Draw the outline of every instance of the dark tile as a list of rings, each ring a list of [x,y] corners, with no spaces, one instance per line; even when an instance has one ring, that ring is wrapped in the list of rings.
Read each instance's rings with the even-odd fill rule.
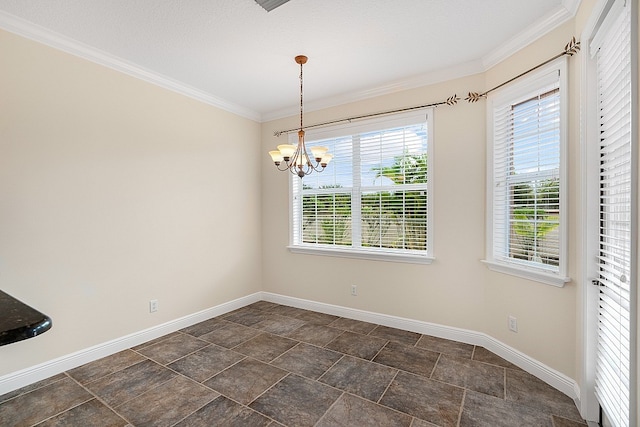
[[[82,403],[90,400],[93,396],[70,378],[65,378],[27,393],[18,396],[3,403],[0,407],[0,425],[16,427],[21,426],[31,426],[48,418],[58,414]]]
[[[150,390],[178,375],[176,373],[150,360],[146,360],[97,380],[86,385],[88,389],[112,407],[122,404],[143,393]]]
[[[314,381],[292,374],[278,383],[248,406],[284,424],[298,427],[313,426],[337,399],[341,395],[340,391]]]
[[[412,346],[420,339],[421,335],[418,333],[407,331],[402,330],[385,326],[379,325],[374,330],[369,333],[369,336],[373,336],[407,345]]]
[[[297,342],[293,340],[275,335],[264,333],[245,342],[234,348],[234,351],[236,351],[262,361],[269,362],[277,357],[297,344]]]
[[[297,318],[301,319],[309,323],[319,325],[327,325],[331,323],[340,317],[332,315],[313,311],[306,311],[298,315]]]
[[[106,406],[95,399],[91,400],[62,413],[37,425],[37,427],[65,427],[80,426],[103,427],[123,427],[130,424]]]
[[[278,381],[288,374],[287,372],[278,368],[250,358],[246,358],[208,380],[203,384],[226,396],[243,404],[247,404],[253,400]]]
[[[552,427],[551,416],[535,409],[515,402],[511,402],[481,393],[471,391],[467,391],[465,397],[464,403],[459,426],[464,427]]]
[[[431,380],[411,374],[400,371],[378,403],[443,427],[456,426],[463,396],[463,389],[450,385]]]
[[[301,343],[296,346],[271,362],[271,364],[286,370],[312,379],[316,379],[322,375],[342,357],[342,354],[338,353],[311,345]]]
[[[460,357],[471,358],[473,353],[474,345],[459,342],[442,338],[426,335],[422,335],[420,339],[416,344],[417,347],[424,348],[433,351]]]
[[[410,416],[346,393],[345,392],[316,425],[316,427],[342,427],[365,426],[382,426],[389,427],[398,426],[409,427],[412,420]]]
[[[479,362],[468,359],[443,354],[438,361],[434,372],[431,378],[437,380],[462,387],[500,398],[504,398],[505,369],[500,367]]]
[[[379,352],[386,343],[386,340],[379,338],[363,335],[346,331],[325,346],[327,348],[347,354],[365,359],[370,360]]]
[[[352,319],[344,318],[339,318],[327,326],[339,329],[362,334],[366,335],[378,326],[375,324]]]
[[[279,306],[279,304],[274,303],[262,300],[255,303],[249,305],[248,307],[254,309],[265,311],[268,311],[273,309]]]
[[[280,335],[285,335],[305,324],[305,321],[297,318],[275,314],[271,314],[263,320],[252,326],[255,328],[267,332]]]
[[[552,418],[553,427],[583,427],[587,424],[584,421],[580,422],[572,420],[571,420],[553,415]]]
[[[389,342],[378,354],[374,359],[375,362],[413,373],[427,377],[430,377],[440,354],[428,350],[404,345],[394,342]]]
[[[261,333],[258,330],[248,327],[230,322],[224,322],[223,325],[208,333],[199,337],[199,338],[218,345],[228,348],[232,348],[254,337]]]
[[[507,369],[506,372],[506,400],[513,401],[536,408],[541,411],[569,419],[579,421],[583,421],[573,400],[561,392],[534,376],[524,371]]]
[[[182,333],[177,331],[162,336],[133,347],[131,349],[136,351],[143,348],[150,346],[165,340],[176,336],[181,334]]]
[[[216,329],[222,326],[225,323],[219,318],[215,317],[196,324],[183,329],[181,331],[190,335],[197,337],[199,337]]]
[[[413,420],[411,424],[411,427],[439,427],[436,425],[423,420],[417,418],[413,418]]]
[[[231,322],[237,323],[246,326],[252,326],[268,318],[270,314],[262,311],[245,307],[245,308],[236,311],[228,314],[224,316],[224,320]]]
[[[326,372],[319,380],[319,381],[340,389],[357,395],[375,402],[381,397],[398,371],[394,369],[372,362],[352,357],[345,356]]]
[[[196,351],[208,345],[206,341],[201,340],[190,335],[181,333],[181,334],[175,336],[139,350],[138,352],[155,361],[161,364],[168,364],[186,355]]]
[[[271,420],[258,413],[223,396],[220,396],[176,425],[176,427],[209,427],[213,426],[236,427],[258,427],[270,425]]]
[[[506,368],[521,370],[520,368],[497,355],[484,348],[485,347],[476,346],[473,355],[473,359],[482,362],[487,363]]]
[[[80,383],[85,384],[105,376],[121,370],[140,362],[146,360],[142,355],[128,349],[94,361],[68,371],[66,373]]]
[[[118,407],[117,410],[134,425],[138,427],[149,426],[159,427],[170,426],[174,424],[219,396],[219,394],[191,380],[181,376],[180,375],[144,394],[137,397]]]
[[[279,306],[273,308],[268,312],[283,315],[285,316],[296,317],[308,311],[303,309],[298,308],[284,305],[277,305]]]
[[[32,391],[45,386],[61,380],[68,377],[63,373],[56,375],[28,385],[4,394],[0,396],[0,403],[18,396]]]
[[[312,324],[306,324],[291,332],[286,335],[287,337],[312,344],[319,346],[324,346],[344,332],[341,330],[325,326]]]
[[[184,357],[168,365],[168,367],[199,382],[202,382],[225,369],[244,358],[245,356],[233,351],[212,344],[202,349]]]

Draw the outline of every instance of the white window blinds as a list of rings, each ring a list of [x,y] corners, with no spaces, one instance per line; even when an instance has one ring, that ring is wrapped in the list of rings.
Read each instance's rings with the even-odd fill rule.
[[[422,112],[396,117],[373,120],[356,125],[344,126],[317,132],[309,132],[308,144],[327,146],[334,155],[333,161],[323,173],[309,175],[302,180],[296,177],[292,181],[293,246],[330,249],[363,253],[400,254],[423,257],[430,253],[428,243],[429,204],[428,191],[429,178],[428,129],[426,114]]]
[[[565,67],[554,66],[542,73],[500,92],[491,98],[491,151],[489,201],[491,218],[488,254],[489,262],[519,270],[557,277],[559,283],[564,283],[564,230],[563,217],[564,155],[563,92],[561,74]]]
[[[590,46],[596,56],[600,123],[600,233],[599,274],[600,288],[597,361],[596,366],[596,395],[609,420],[617,427],[630,425],[630,412],[631,298],[631,237],[632,233],[631,210],[631,116],[630,7],[623,7],[623,2],[616,2]]]

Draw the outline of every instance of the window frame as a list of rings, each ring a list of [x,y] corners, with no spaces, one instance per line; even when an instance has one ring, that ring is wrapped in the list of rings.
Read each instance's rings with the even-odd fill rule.
[[[364,247],[340,247],[310,243],[296,242],[297,237],[295,228],[296,204],[294,190],[294,183],[301,178],[291,175],[289,182],[289,241],[288,250],[293,253],[394,262],[425,264],[431,264],[435,258],[433,254],[434,241],[433,220],[433,133],[433,124],[434,108],[428,108],[393,115],[373,118],[345,124],[331,126],[323,128],[306,130],[305,141],[308,146],[314,145],[312,141],[317,140],[382,130],[424,122],[427,128],[427,223],[427,249],[421,253],[417,251]],[[353,196],[361,197],[362,191],[368,186],[356,186],[357,179],[354,179]]]
[[[567,188],[568,178],[567,174],[568,162],[567,152],[568,142],[568,102],[567,57],[560,57],[513,83],[490,94],[487,99],[487,133],[486,216],[486,250],[484,263],[490,270],[560,287],[571,280],[567,275],[568,215]],[[559,117],[559,214],[558,239],[559,263],[557,272],[541,263],[527,262],[520,262],[516,259],[495,256],[499,252],[504,252],[505,248],[496,243],[495,214],[496,203],[494,189],[497,181],[494,176],[494,158],[496,141],[494,135],[497,108],[509,104],[516,105],[532,94],[542,95],[556,72],[559,91],[560,106]],[[507,243],[508,239],[503,236],[503,240]]]

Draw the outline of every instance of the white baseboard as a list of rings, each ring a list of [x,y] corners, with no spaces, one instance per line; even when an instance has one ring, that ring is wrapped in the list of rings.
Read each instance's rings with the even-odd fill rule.
[[[0,377],[0,395],[6,393],[87,363],[195,324],[245,306],[261,300],[368,322],[419,333],[476,345],[482,346],[544,381],[573,399],[579,402],[579,387],[574,380],[559,372],[486,334],[474,331],[394,316],[296,298],[267,292],[258,292],[139,332],[138,332],[31,367]]]
[[[261,292],[253,294],[230,301],[144,330],[137,332],[70,354],[18,371],[0,377],[0,395],[4,394],[17,389],[101,358],[138,345],[148,341],[234,310],[261,300]]]
[[[485,348],[535,376],[568,396],[579,404],[579,388],[577,383],[571,378],[488,335],[479,332],[394,316],[328,304],[286,296],[266,292],[262,292],[262,299],[267,301],[320,312],[382,325],[480,346]]]

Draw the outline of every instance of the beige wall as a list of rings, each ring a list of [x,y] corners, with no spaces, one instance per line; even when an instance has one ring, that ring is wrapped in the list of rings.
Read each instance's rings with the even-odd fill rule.
[[[580,206],[578,197],[580,193],[580,131],[579,122],[580,58],[576,56],[568,60],[569,89],[568,195],[568,276],[574,279],[562,288],[558,288],[525,280],[494,272],[487,272],[485,313],[487,326],[486,333],[575,379],[579,369],[575,362],[577,333],[576,326],[577,307],[580,300],[579,269],[578,258],[581,253],[576,243],[579,235]],[[565,45],[575,34],[574,24],[571,20],[486,72],[487,87],[493,87],[526,70],[562,51]],[[519,332],[515,334],[507,330],[505,320],[510,313],[518,318]]]
[[[574,282],[559,288],[489,271],[481,262],[485,252],[485,184],[486,120],[485,101],[475,104],[461,103],[453,107],[444,106],[436,109],[434,119],[434,252],[436,259],[432,265],[420,265],[292,254],[286,248],[289,236],[287,174],[275,171],[266,154],[263,159],[263,282],[265,291],[301,298],[429,322],[486,333],[571,377],[576,378],[576,305],[578,290]],[[463,95],[470,91],[483,91],[560,52],[573,34],[573,23],[569,22],[486,73],[374,99],[305,114],[307,124],[362,114],[441,101],[454,94]],[[295,127],[295,117],[263,124],[262,135],[264,152],[280,142],[272,134],[274,130]],[[572,97],[570,151],[571,185],[575,185],[578,139],[575,107],[579,105]],[[570,238],[575,239],[576,199],[570,194]],[[517,316],[519,333],[510,332],[507,327],[507,315]],[[575,261],[576,248],[570,247],[570,273],[573,278],[577,269]],[[351,283],[358,284],[358,297],[352,297],[348,289]]]
[[[133,333],[261,290],[260,200],[260,124],[223,111],[112,70],[0,30],[0,228],[0,288],[51,316],[54,327],[38,338],[0,347],[0,375],[12,372]],[[160,310],[150,315],[148,301],[158,298]],[[233,159],[223,157],[231,154],[227,147],[234,145]]]

